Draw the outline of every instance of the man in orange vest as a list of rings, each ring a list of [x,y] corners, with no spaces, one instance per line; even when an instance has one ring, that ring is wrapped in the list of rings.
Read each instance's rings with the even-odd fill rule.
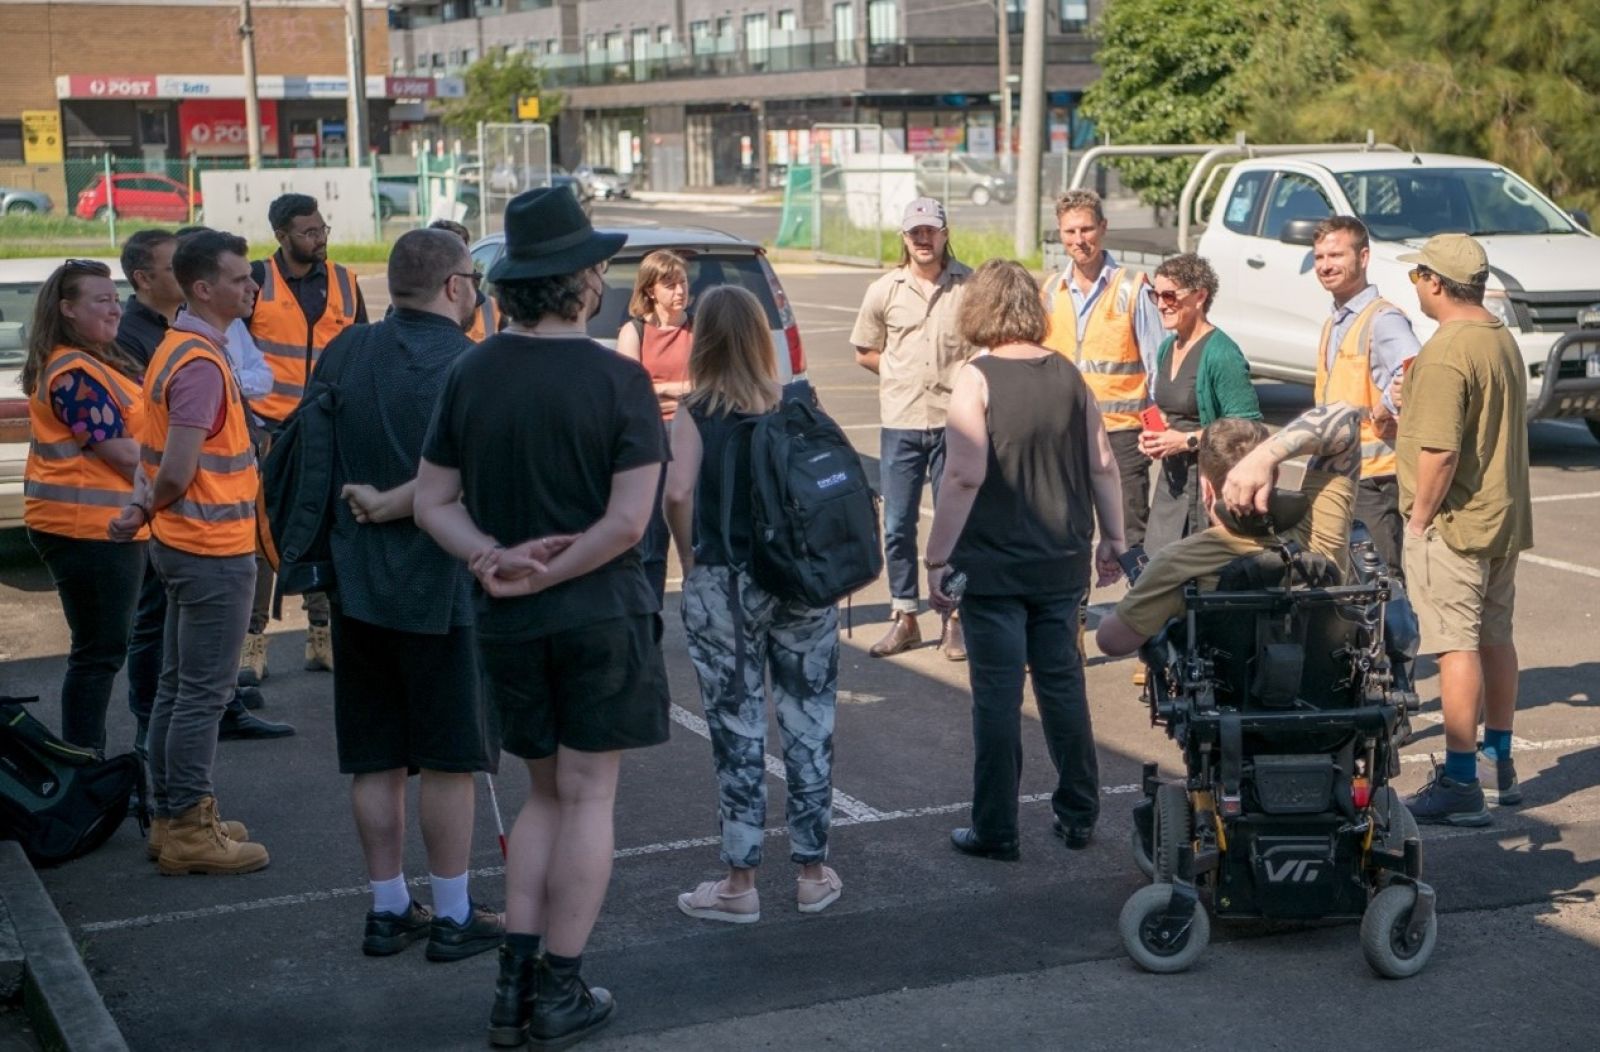
[[[1366,411],[1361,428],[1361,474],[1356,496],[1355,517],[1367,526],[1377,551],[1394,577],[1404,584],[1402,560],[1404,521],[1400,513],[1395,443],[1397,407],[1388,390],[1421,348],[1408,318],[1400,308],[1382,298],[1366,276],[1370,253],[1368,232],[1362,221],[1352,216],[1332,216],[1320,222],[1314,230],[1314,264],[1317,280],[1333,298],[1332,311],[1323,327],[1317,351],[1315,393],[1317,405],[1343,401]]]
[[[250,400],[250,409],[261,419],[267,432],[265,444],[299,403],[307,381],[324,347],[349,326],[368,323],[366,308],[354,275],[342,266],[327,261],[328,228],[315,197],[291,192],[275,199],[268,208],[269,221],[280,247],[270,258],[252,263],[252,277],[261,288],[250,322],[250,332],[274,375],[273,389],[265,397]],[[239,672],[239,683],[257,686],[267,676],[265,630],[273,583],[271,566],[261,558],[254,603]],[[305,668],[331,671],[333,662],[327,596],[319,593],[305,595],[303,602],[310,622],[305,648]]]
[[[209,231],[181,240],[172,262],[188,308],[174,319],[149,363],[143,388],[147,419],[141,437],[141,470],[130,502],[107,527],[112,540],[127,540],[148,525],[152,535],[149,556],[169,596],[163,666],[148,733],[148,753],[155,813],[150,845],[163,874],[252,872],[268,865],[268,854],[238,822],[222,822],[217,813],[212,771],[221,716],[235,689],[235,672],[248,620],[255,581],[255,503],[259,481],[246,407],[226,355],[226,330],[233,320],[248,315],[258,289],[250,274],[247,242],[235,235]]]

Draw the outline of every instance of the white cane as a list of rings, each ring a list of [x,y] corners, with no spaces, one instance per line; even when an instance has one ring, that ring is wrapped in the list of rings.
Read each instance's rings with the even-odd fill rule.
[[[484,772],[491,806],[491,811],[494,817],[498,838],[503,860],[507,859],[507,840],[492,776],[488,772]]]

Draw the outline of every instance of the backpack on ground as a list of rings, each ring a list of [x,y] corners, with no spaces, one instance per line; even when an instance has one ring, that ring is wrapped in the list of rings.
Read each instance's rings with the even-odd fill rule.
[[[786,386],[778,409],[740,425],[749,432],[752,530],[751,560],[746,569],[759,586],[781,599],[798,600],[813,608],[830,607],[878,578],[884,565],[877,501],[860,458],[837,423],[821,409],[809,384],[799,380]],[[723,468],[722,533],[725,540],[731,536],[734,473],[738,449],[737,434],[725,450]]]
[[[92,751],[63,742],[23,708],[23,703],[37,699],[0,698],[0,839],[17,840],[34,865],[55,865],[88,853],[104,843],[128,814],[130,798],[143,779],[140,763],[131,753],[100,761]]]
[[[276,572],[275,613],[281,617],[281,596],[329,591],[335,581],[330,539],[338,495],[337,456],[335,429],[342,365],[350,350],[345,344],[362,337],[348,334],[326,349],[298,407],[291,413],[273,439],[261,467],[261,487],[256,528],[263,553]]]

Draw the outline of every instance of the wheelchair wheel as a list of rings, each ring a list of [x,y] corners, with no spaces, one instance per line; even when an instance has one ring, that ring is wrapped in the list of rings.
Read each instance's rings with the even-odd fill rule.
[[[1372,802],[1372,811],[1379,823],[1379,838],[1385,848],[1391,851],[1401,851],[1407,839],[1418,838],[1420,844],[1420,828],[1401,797],[1391,786],[1383,786],[1374,791]]]
[[[1142,969],[1159,975],[1185,971],[1193,965],[1209,944],[1209,918],[1203,904],[1196,903],[1189,928],[1172,946],[1164,946],[1159,943],[1158,934],[1161,920],[1170,903],[1173,887],[1166,883],[1156,883],[1137,890],[1125,904],[1119,916],[1119,930],[1126,953]]]
[[[1179,854],[1182,846],[1192,841],[1193,831],[1188,794],[1182,785],[1162,784],[1157,787],[1155,798],[1154,833],[1152,840],[1152,857],[1154,868],[1154,880],[1159,883],[1171,883],[1176,879]]]
[[[1361,922],[1360,937],[1364,957],[1373,971],[1381,977],[1393,979],[1408,978],[1417,974],[1425,967],[1435,947],[1437,932],[1437,915],[1432,916],[1424,929],[1420,944],[1409,945],[1404,934],[1416,899],[1416,887],[1409,884],[1394,884],[1383,889],[1372,899]]]
[[[1136,822],[1131,830],[1130,845],[1132,854],[1137,867],[1144,876],[1149,879],[1155,879],[1155,866],[1150,849],[1146,844]]]

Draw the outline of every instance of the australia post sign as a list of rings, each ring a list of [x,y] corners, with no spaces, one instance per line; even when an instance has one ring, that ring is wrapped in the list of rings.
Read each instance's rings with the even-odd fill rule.
[[[188,100],[177,104],[183,155],[214,156],[245,156],[248,152],[248,136],[243,102],[235,100]],[[263,156],[278,155],[277,103],[264,99],[259,104]]]

